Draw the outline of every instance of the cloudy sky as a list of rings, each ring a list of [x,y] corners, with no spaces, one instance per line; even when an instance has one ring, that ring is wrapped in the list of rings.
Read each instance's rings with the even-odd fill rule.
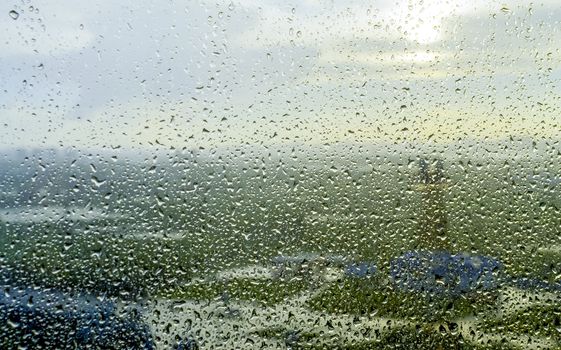
[[[456,143],[471,140],[531,138],[556,140],[560,134],[561,8],[557,1],[424,0],[360,1],[311,0],[285,1],[234,0],[221,2],[201,1],[127,1],[97,0],[85,1],[1,1],[0,12],[0,147],[152,148],[207,147],[248,144],[365,142]]]

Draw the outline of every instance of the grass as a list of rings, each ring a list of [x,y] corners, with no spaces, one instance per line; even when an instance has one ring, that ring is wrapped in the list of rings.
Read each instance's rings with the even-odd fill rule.
[[[415,328],[411,327],[404,327],[395,329],[383,334],[376,347],[349,347],[348,349],[404,349],[432,349],[437,350],[460,349],[473,350],[514,349],[516,348],[506,342],[493,342],[486,344],[475,344],[465,339],[461,334],[427,328],[419,327]]]
[[[257,335],[264,337],[273,337],[283,339],[290,348],[296,350],[336,350],[407,349],[432,350],[465,350],[499,350],[520,349],[505,340],[482,343],[475,343],[463,337],[460,333],[446,329],[436,329],[426,325],[424,326],[399,326],[390,328],[383,332],[377,332],[366,340],[352,342],[339,339],[335,336],[308,332],[290,332],[283,328],[274,328],[257,332]]]
[[[146,289],[150,293],[167,298],[212,300],[218,298],[250,301],[265,305],[275,305],[311,287],[304,281],[277,281],[235,280],[183,285],[191,278],[234,267],[267,262],[272,256],[303,252],[315,252],[322,255],[345,255],[357,261],[373,261],[385,275],[389,261],[404,252],[421,246],[418,229],[422,196],[413,190],[413,171],[402,170],[382,171],[373,166],[371,172],[350,177],[341,171],[335,175],[307,172],[297,173],[298,186],[283,182],[231,176],[231,185],[202,178],[197,201],[190,195],[173,200],[175,186],[169,186],[171,201],[162,207],[125,202],[124,207],[138,227],[148,232],[189,231],[185,239],[171,240],[148,238],[131,238],[125,224],[121,231],[107,232],[103,229],[114,224],[105,219],[86,223],[56,222],[45,224],[9,224],[0,222],[0,266],[5,269],[17,270],[44,284],[99,290],[115,290],[122,296],[130,288]],[[444,195],[449,225],[447,235],[451,251],[490,255],[499,259],[509,275],[536,277],[553,282],[561,272],[558,266],[559,254],[538,252],[536,248],[560,244],[561,210],[555,205],[558,191],[529,193],[523,184],[513,191],[513,185],[500,180],[511,176],[500,168],[482,171],[469,165],[465,170],[448,171],[452,184]],[[460,298],[439,298],[393,290],[376,280],[345,279],[328,287],[324,292],[309,301],[310,308],[324,313],[385,316],[408,319],[420,324],[444,322],[471,315],[484,318],[483,328],[515,334],[536,334],[558,338],[559,310],[555,306],[529,309],[500,320],[485,320],[485,312],[495,310],[494,293],[479,293]],[[444,339],[437,333],[421,329],[395,329],[371,342],[338,345],[330,349],[400,348],[463,348],[469,345],[453,334]],[[317,335],[300,335],[319,350],[327,347],[314,342]],[[284,335],[283,330],[275,330],[271,336]],[[154,182],[147,182],[146,187],[154,187]]]
[[[554,339],[561,345],[561,306],[556,304],[549,305],[540,305],[531,307],[517,312],[504,318],[496,320],[487,320],[481,324],[481,329],[490,332],[508,333],[514,335],[524,335],[542,337],[550,337]]]
[[[353,172],[353,163],[338,167],[339,171],[313,171],[296,174],[299,186],[292,186],[288,178],[260,180],[229,170],[236,191],[223,191],[225,184],[217,179],[211,180],[202,169],[198,181],[205,185],[195,199],[178,195],[157,208],[148,203],[135,204],[123,193],[122,211],[132,216],[115,232],[106,232],[105,228],[115,224],[106,220],[98,220],[90,223],[54,222],[50,224],[9,224],[0,222],[0,262],[2,266],[16,269],[49,283],[93,287],[100,283],[117,284],[124,280],[155,293],[168,290],[184,280],[233,267],[266,262],[273,256],[310,252],[326,255],[344,255],[358,261],[372,261],[382,268],[394,257],[419,246],[419,218],[422,214],[422,196],[414,189],[417,179],[416,170],[394,166],[385,159],[367,172]],[[464,170],[452,165],[446,170],[451,183],[444,195],[449,226],[447,234],[451,251],[491,255],[503,262],[507,273],[518,276],[531,276],[553,281],[561,272],[555,263],[560,255],[536,252],[536,247],[560,244],[561,211],[551,203],[544,206],[542,202],[552,201],[558,191],[528,193],[524,184],[516,188],[502,180],[509,178],[511,170],[491,167],[483,172],[473,164]],[[188,231],[187,238],[173,241],[147,238],[136,239],[129,236],[133,227],[149,232]],[[143,186],[150,187],[154,179],[143,181]],[[353,176],[344,173],[344,168],[349,168]]]
[[[468,316],[476,316],[494,310],[495,306],[496,293],[488,292],[482,292],[454,298],[434,296],[417,293],[409,293],[396,290],[388,286],[381,286],[379,281],[364,279],[346,279],[340,283],[334,284],[320,294],[309,300],[309,306],[313,309],[319,311],[338,314],[371,315],[401,318],[422,322],[440,322]]]
[[[192,255],[182,253],[187,249],[186,242],[172,242],[154,239],[137,239],[98,233],[94,228],[104,223],[96,223],[86,227],[80,227],[78,233],[67,228],[49,224],[11,225],[10,230],[4,237],[0,249],[3,270],[8,271],[24,280],[34,283],[62,288],[74,288],[99,291],[118,294],[125,298],[128,293],[135,294],[142,290],[149,291],[172,287],[178,280],[190,278],[197,261]]]
[[[226,300],[239,300],[255,302],[264,306],[270,306],[281,302],[307,289],[311,286],[304,280],[263,280],[241,279],[234,279],[226,281],[216,281],[201,283],[196,283],[163,292],[159,295],[165,298],[187,300],[187,299],[202,300],[213,300],[217,298],[223,298]]]

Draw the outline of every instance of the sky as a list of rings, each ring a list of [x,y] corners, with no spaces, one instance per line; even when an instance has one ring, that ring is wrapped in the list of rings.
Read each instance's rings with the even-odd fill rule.
[[[304,0],[291,2],[266,0],[200,1],[119,1],[107,0],[75,1],[7,1],[0,2],[0,148],[58,148],[97,149],[208,148],[241,145],[367,143],[460,144],[467,141],[533,139],[558,141],[560,128],[561,31],[561,8],[557,1],[420,0],[364,1]]]

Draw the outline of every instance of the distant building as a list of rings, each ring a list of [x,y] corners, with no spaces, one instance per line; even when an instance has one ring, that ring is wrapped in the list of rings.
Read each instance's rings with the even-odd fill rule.
[[[447,236],[448,221],[444,199],[444,193],[447,184],[445,179],[442,160],[437,159],[430,162],[424,159],[420,159],[420,180],[417,188],[421,193],[422,197],[421,202],[421,211],[419,221],[419,225],[420,235],[418,241],[419,246],[424,249],[437,250],[444,250],[448,248],[449,244],[449,240]]]

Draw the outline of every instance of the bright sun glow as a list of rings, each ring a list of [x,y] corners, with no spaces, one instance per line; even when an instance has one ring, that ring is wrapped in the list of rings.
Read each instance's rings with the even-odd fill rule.
[[[394,56],[394,61],[406,63],[430,63],[441,59],[443,55],[432,52],[424,51],[418,51],[414,52],[399,54]]]
[[[441,37],[442,37],[440,29],[440,25],[439,20],[435,20],[425,23],[413,29],[408,35],[409,39],[416,41],[421,44],[429,44],[440,41]]]
[[[424,45],[439,42],[442,38],[442,25],[448,17],[457,12],[458,8],[450,3],[438,0],[431,0],[429,1],[410,1],[402,3],[401,11],[397,12],[397,21],[400,25],[406,38]]]

